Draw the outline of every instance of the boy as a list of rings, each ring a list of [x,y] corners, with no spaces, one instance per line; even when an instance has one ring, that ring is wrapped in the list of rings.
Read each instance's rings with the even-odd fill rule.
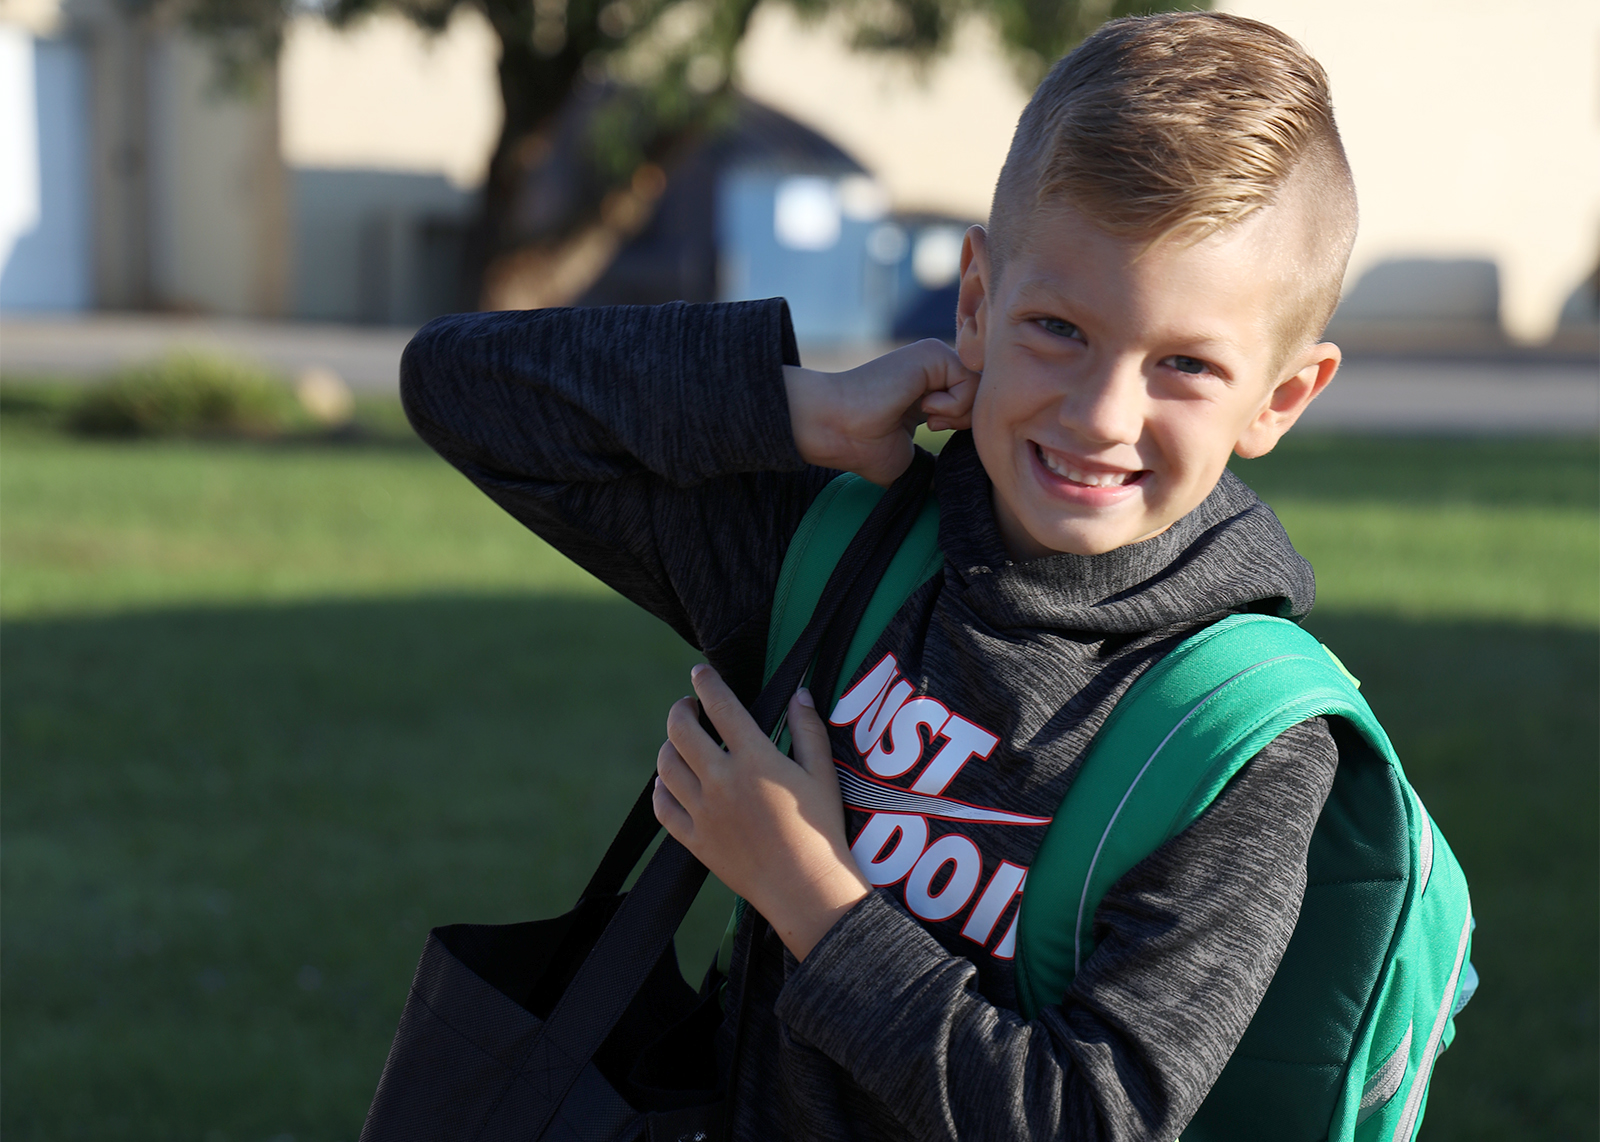
[[[1310,834],[1332,782],[1338,753],[1321,718],[1291,728],[1260,752],[1194,825],[1140,863],[1108,892],[1095,916],[1095,947],[1063,1002],[1028,1023],[1016,1011],[1011,955],[1024,873],[1094,734],[1131,682],[1182,639],[1229,613],[1307,614],[1314,580],[1270,511],[1224,468],[1229,456],[1265,454],[1334,375],[1340,352],[1317,339],[1334,306],[1355,226],[1355,201],[1321,68],[1281,32],[1237,17],[1195,13],[1111,21],[1051,71],[1022,117],[997,189],[990,224],[966,236],[954,349],[922,342],[836,377],[800,369],[783,302],[470,315],[430,324],[405,353],[402,391],[417,431],[507,510],[581,564],[665,620],[707,655],[692,684],[728,749],[703,733],[689,698],[672,707],[654,802],[662,824],[772,925],[739,928],[729,992],[747,1005],[735,1109],[737,1138],[1174,1139],[1200,1104],[1258,1006],[1298,917]],[[910,597],[824,719],[804,691],[789,705],[797,766],[768,743],[742,708],[758,691],[772,595],[787,544],[814,496],[841,469],[887,484],[909,463],[911,427],[958,430],[940,455],[936,475],[945,569]],[[833,759],[851,772],[843,809]]]

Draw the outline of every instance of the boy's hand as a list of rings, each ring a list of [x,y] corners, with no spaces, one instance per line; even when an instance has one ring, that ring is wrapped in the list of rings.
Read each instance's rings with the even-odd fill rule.
[[[699,724],[694,699],[682,698],[668,712],[668,739],[659,752],[653,808],[663,826],[732,890],[745,898],[769,921],[792,953],[801,960],[836,921],[871,891],[846,844],[843,809],[826,730],[805,689],[798,692],[788,706],[788,724],[794,743],[795,762],[778,752],[715,670],[702,664],[692,671],[693,684],[704,710],[727,744],[719,747]]]
[[[980,375],[963,366],[955,351],[942,342],[931,338],[908,345],[847,372],[828,374],[793,366],[783,367],[793,434],[799,452],[808,463],[855,473],[885,487],[911,464],[913,431],[924,421],[934,430],[967,428]]]

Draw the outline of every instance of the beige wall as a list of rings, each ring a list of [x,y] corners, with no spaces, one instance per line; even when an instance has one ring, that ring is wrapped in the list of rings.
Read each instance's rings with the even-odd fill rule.
[[[396,15],[371,17],[342,32],[315,18],[298,18],[289,29],[280,69],[283,156],[290,166],[441,173],[458,187],[471,188],[482,182],[502,118],[495,68],[499,46],[485,19],[473,10],[460,10],[445,33],[432,37]]]
[[[1501,267],[1502,320],[1510,333],[1520,340],[1541,340],[1551,333],[1562,302],[1600,257],[1600,4],[1590,0],[1541,0],[1537,3],[1507,3],[1503,0],[1363,0],[1225,0],[1225,9],[1267,21],[1298,37],[1329,71],[1339,118],[1363,206],[1361,231],[1352,261],[1350,283],[1376,261],[1395,256],[1488,256]]]
[[[58,33],[61,23],[61,0],[0,0],[0,22],[22,28],[38,36],[48,36]]]
[[[153,41],[149,66],[149,270],[152,299],[158,306],[233,315],[282,316],[286,301],[289,250],[287,186],[279,154],[275,93],[269,80],[252,98],[234,98],[215,91],[210,48],[187,36],[169,32]]]

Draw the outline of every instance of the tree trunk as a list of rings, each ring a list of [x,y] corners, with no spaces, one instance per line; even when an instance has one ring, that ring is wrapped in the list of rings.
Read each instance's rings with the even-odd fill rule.
[[[519,219],[519,208],[532,170],[550,155],[561,112],[581,74],[582,55],[572,36],[558,50],[546,57],[533,46],[533,5],[512,0],[494,0],[485,7],[502,46],[497,73],[505,116],[490,163],[476,221],[469,238],[466,267],[470,292],[484,309],[498,307],[492,286],[505,259],[520,250],[560,239],[565,231],[579,228],[582,220],[567,210],[555,210],[555,217]]]
[[[466,260],[469,290],[482,308],[524,308],[571,303],[599,278],[623,244],[646,225],[667,182],[662,168],[703,135],[709,113],[727,93],[726,85],[700,92],[677,91],[676,113],[658,122],[649,103],[634,107],[643,130],[634,171],[602,172],[591,159],[586,135],[593,112],[620,92],[584,78],[584,61],[598,49],[618,43],[601,32],[596,12],[584,12],[584,22],[566,23],[577,7],[554,0],[485,0],[485,10],[502,46],[498,72],[505,117],[490,166]],[[706,47],[727,57],[742,36],[756,0],[720,0]]]

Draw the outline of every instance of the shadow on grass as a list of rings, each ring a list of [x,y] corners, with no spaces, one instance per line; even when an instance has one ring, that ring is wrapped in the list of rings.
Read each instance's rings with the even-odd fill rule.
[[[618,600],[523,597],[328,604],[7,623],[4,629],[4,1130],[8,1137],[352,1139],[359,1130],[426,928],[439,922],[520,920],[566,908],[652,765],[667,704],[683,693],[694,654],[658,623]],[[1437,1074],[1426,1138],[1594,1138],[1596,1118],[1597,637],[1591,632],[1496,625],[1437,625],[1333,615],[1312,624],[1358,675],[1471,878],[1480,925],[1475,954],[1484,982]],[[698,968],[725,916],[726,897],[707,900],[684,937]]]

